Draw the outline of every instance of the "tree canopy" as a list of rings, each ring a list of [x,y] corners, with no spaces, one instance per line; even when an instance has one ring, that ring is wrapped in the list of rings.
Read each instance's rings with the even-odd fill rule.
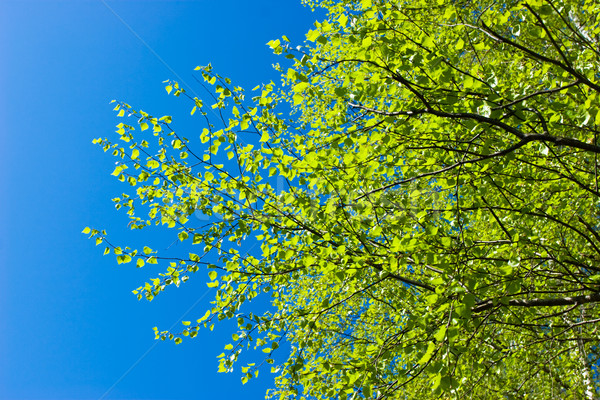
[[[256,349],[256,363],[240,366],[245,381],[268,363],[275,376],[269,398],[378,398],[504,398],[509,399],[592,398],[598,394],[597,363],[600,314],[600,251],[598,167],[600,112],[600,3],[594,0],[460,1],[314,0],[308,6],[327,8],[328,17],[306,34],[307,41],[296,47],[285,37],[268,43],[281,57],[281,82],[264,84],[248,94],[208,67],[197,67],[200,82],[213,94],[208,100],[192,96],[176,82],[167,82],[166,91],[191,102],[192,112],[206,122],[198,139],[177,133],[171,116],[158,118],[120,101],[115,106],[120,117],[127,113],[138,122],[118,124],[118,139],[102,138],[94,141],[121,160],[112,174],[132,188],[114,201],[129,214],[131,229],[164,224],[192,250],[175,258],[163,257],[148,246],[140,251],[110,244],[104,230],[84,229],[122,263],[165,264],[164,272],[133,292],[147,300],[195,275],[208,276],[208,285],[217,289],[212,307],[175,333],[156,329],[157,338],[181,341],[221,319],[236,319],[238,328],[219,360],[219,371],[231,371],[241,352]],[[269,307],[253,307],[249,302],[256,297],[268,299]],[[205,216],[205,224],[192,223],[195,214]]]

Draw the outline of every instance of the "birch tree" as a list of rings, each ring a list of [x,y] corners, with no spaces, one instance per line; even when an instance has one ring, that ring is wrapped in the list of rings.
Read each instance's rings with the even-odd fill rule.
[[[103,229],[84,229],[122,263],[158,264],[164,271],[134,292],[147,301],[189,279],[205,279],[217,291],[211,308],[173,333],[156,328],[156,338],[182,342],[222,319],[236,319],[238,327],[219,359],[219,371],[232,371],[241,352],[254,351],[255,363],[240,366],[244,382],[269,367],[275,379],[268,398],[294,399],[368,398],[591,399],[598,394],[596,371],[600,316],[600,252],[598,167],[600,111],[600,3],[591,0],[465,1],[314,0],[307,6],[327,8],[328,16],[307,33],[305,43],[293,44],[283,37],[268,44],[281,58],[281,82],[264,84],[248,94],[208,67],[197,67],[199,81],[215,94],[211,99],[196,98],[175,82],[167,82],[166,91],[185,100],[206,125],[200,135],[176,133],[176,122],[169,116],[158,118],[120,101],[115,105],[120,117],[128,113],[134,122],[118,124],[117,138],[99,138],[94,141],[120,160],[113,174],[131,188],[114,201],[130,215],[132,230],[162,224],[191,249],[175,258],[161,256],[148,245],[142,251],[113,245]],[[267,298],[271,308],[258,310],[248,302],[256,297]],[[194,215],[206,216],[206,224],[191,224]]]

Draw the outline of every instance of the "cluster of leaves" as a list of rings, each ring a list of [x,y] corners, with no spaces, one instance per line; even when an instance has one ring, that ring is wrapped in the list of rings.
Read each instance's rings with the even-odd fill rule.
[[[150,300],[171,284],[180,285],[195,271],[209,269],[209,286],[218,288],[211,310],[180,333],[155,330],[157,338],[180,340],[221,319],[237,319],[238,330],[220,358],[220,371],[230,371],[243,348],[260,348],[276,376],[271,398],[430,398],[434,394],[462,398],[593,398],[597,390],[591,362],[597,356],[600,291],[600,253],[598,167],[600,111],[600,4],[593,1],[388,1],[380,0],[342,1],[326,0],[308,2],[328,9],[328,17],[307,34],[306,46],[293,49],[286,37],[268,43],[276,53],[284,54],[290,69],[280,68],[283,81],[255,88],[256,96],[247,102],[244,91],[207,67],[199,68],[205,86],[214,88],[210,109],[174,82],[167,82],[167,92],[188,98],[206,124],[197,147],[171,129],[171,117],[157,118],[119,102],[114,110],[137,118],[140,131],[152,131],[153,137],[135,133],[135,126],[118,124],[121,145],[105,138],[94,141],[121,159],[113,174],[137,189],[114,200],[118,208],[126,208],[133,230],[160,223],[177,230],[178,239],[201,249],[179,258],[160,257],[147,247],[143,252],[111,246],[104,231],[85,230],[115,253],[119,262],[171,263],[166,272],[134,292]],[[257,296],[268,296],[273,307],[259,314],[242,307]],[[280,364],[272,356],[283,340],[292,346]],[[257,375],[260,364],[243,366],[244,381]],[[195,212],[211,221],[198,228],[188,222]]]

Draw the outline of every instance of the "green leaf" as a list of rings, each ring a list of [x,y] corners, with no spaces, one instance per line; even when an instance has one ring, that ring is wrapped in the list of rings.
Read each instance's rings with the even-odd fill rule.
[[[199,324],[208,319],[208,318],[211,314],[211,313],[209,309],[208,312],[207,310],[203,317],[197,320],[198,325]]]
[[[309,86],[308,82],[300,82],[294,86],[293,91],[299,93],[297,92],[302,92]]]
[[[267,43],[271,49],[278,49],[276,48],[280,47],[280,40],[278,39],[276,40],[272,40]]]
[[[445,339],[447,327],[443,326],[434,334],[434,337],[436,341],[441,342]]]
[[[180,241],[183,241],[187,239],[188,237],[188,233],[185,231],[181,231],[180,233],[179,231],[178,237]]]
[[[316,41],[316,40],[320,35],[319,31],[315,30],[308,31],[310,32],[306,34],[306,37],[308,41],[312,42]]]
[[[431,358],[435,349],[435,345],[433,343],[429,342],[427,345],[427,347],[426,351],[423,355],[419,360],[418,363],[419,365],[423,365],[428,362]]]

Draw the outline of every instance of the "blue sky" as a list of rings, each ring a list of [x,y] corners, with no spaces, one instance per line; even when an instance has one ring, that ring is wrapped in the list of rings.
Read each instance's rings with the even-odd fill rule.
[[[217,375],[217,356],[230,338],[233,326],[225,324],[179,345],[154,341],[152,326],[167,329],[182,319],[200,318],[210,299],[203,276],[158,297],[154,302],[139,302],[130,291],[161,270],[116,264],[113,257],[102,257],[102,248],[96,248],[80,231],[86,226],[106,228],[113,242],[125,245],[163,243],[164,231],[156,230],[134,236],[126,228],[127,216],[116,211],[110,199],[127,189],[110,175],[115,161],[90,142],[93,138],[111,136],[118,122],[109,100],[121,100],[155,115],[174,115],[175,128],[190,138],[202,125],[200,119],[189,116],[189,103],[166,94],[162,80],[181,78],[194,90],[193,67],[212,63],[216,71],[249,90],[257,84],[279,77],[270,65],[281,60],[272,54],[265,42],[285,35],[299,45],[315,20],[324,18],[322,14],[313,14],[297,0],[218,1],[200,0],[177,1],[25,0],[1,0],[0,5],[0,122],[0,187],[0,399],[213,399],[261,398],[273,378],[267,373],[243,386],[238,373]]]

